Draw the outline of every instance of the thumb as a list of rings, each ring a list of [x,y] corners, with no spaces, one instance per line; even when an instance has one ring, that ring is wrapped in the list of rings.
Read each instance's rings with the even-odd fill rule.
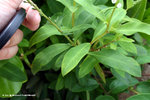
[[[6,26],[9,21],[14,15],[15,14],[17,9],[23,0],[0,0],[0,31]]]
[[[9,0],[9,3],[7,4],[11,4],[12,7],[16,9],[17,9],[23,0]],[[24,1],[25,1],[26,0],[24,0]]]

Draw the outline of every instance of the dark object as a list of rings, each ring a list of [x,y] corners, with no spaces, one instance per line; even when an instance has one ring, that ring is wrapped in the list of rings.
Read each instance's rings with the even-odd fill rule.
[[[4,46],[13,35],[20,26],[25,18],[26,14],[24,9],[22,8],[18,11],[17,12],[15,15],[8,24],[2,31],[1,33],[0,31],[0,49]]]

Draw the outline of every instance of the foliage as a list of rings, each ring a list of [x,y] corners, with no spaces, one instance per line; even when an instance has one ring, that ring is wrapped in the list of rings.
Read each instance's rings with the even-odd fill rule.
[[[141,64],[150,63],[150,45],[149,47],[150,39],[150,2],[146,0],[119,0],[114,4],[112,4],[111,0],[42,0],[44,1],[34,0],[34,3],[29,0],[27,0],[34,8],[39,11],[42,17],[41,27],[36,32],[32,32],[23,26],[21,28],[25,34],[23,41],[19,45],[19,51],[17,55],[11,59],[2,61],[0,61],[0,97],[4,98],[11,97],[12,100],[16,100],[22,98],[22,100],[34,99],[39,100],[43,100],[47,98],[54,100],[102,100],[100,99],[109,100],[114,100],[118,99],[118,94],[131,91],[135,93],[135,95],[128,98],[127,100],[147,100],[150,96],[150,85],[149,81],[138,81],[137,77],[141,77],[142,68]],[[36,94],[36,97],[12,97],[14,94]]]

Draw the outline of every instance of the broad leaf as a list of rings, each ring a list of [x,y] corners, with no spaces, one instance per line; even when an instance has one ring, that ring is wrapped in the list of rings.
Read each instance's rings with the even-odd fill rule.
[[[110,24],[109,26],[111,27],[112,26],[118,26],[123,19],[124,17],[125,19],[126,14],[126,10],[125,10],[121,8],[116,8],[113,14],[113,16],[112,15],[113,10],[114,9],[111,9],[105,12],[106,20],[108,23],[110,19],[110,18],[111,18]],[[110,17],[112,16],[112,17],[113,18]]]
[[[148,55],[149,49],[148,51],[145,47],[135,44],[135,45],[137,49],[137,56],[144,56]]]
[[[113,74],[117,79],[116,79],[113,81],[112,82],[110,85],[111,93],[116,94],[121,92],[128,88],[137,84],[138,82],[139,81],[135,78],[134,78],[130,75],[126,73],[119,70],[111,70]]]
[[[144,94],[140,94],[129,97],[127,100],[149,100],[150,96],[150,93],[142,93]]]
[[[125,24],[118,26],[120,27],[114,28],[111,30],[114,31],[114,32],[123,34],[127,35],[131,35],[138,32],[144,33],[150,35],[150,30],[149,32],[150,26],[150,24],[148,24],[135,20],[131,21],[133,22],[129,22]]]
[[[109,1],[107,0],[95,0],[94,4],[96,5],[100,5],[105,4]]]
[[[27,80],[27,76],[26,75],[23,71],[13,64],[8,62],[8,63],[0,67],[0,76],[1,76],[11,81],[18,82],[25,82]]]
[[[143,64],[150,63],[150,51],[149,49],[147,53],[147,51],[144,47],[142,48],[143,47],[139,48],[139,53],[140,53],[137,58],[138,59],[136,59],[139,64]],[[139,45],[138,47],[140,47]]]
[[[137,54],[137,50],[134,44],[133,43],[123,42],[119,42],[119,44],[121,47],[122,48],[128,52],[135,54]]]
[[[103,71],[103,70],[99,64],[96,64],[95,67],[95,69],[99,76],[102,80],[105,84],[106,82],[105,75]]]
[[[106,95],[102,95],[95,98],[97,99],[94,100],[115,100],[112,96]]]
[[[0,92],[0,97],[4,98],[9,97],[13,97],[11,96],[9,95],[11,94],[17,94],[20,90],[22,86],[22,82],[14,82],[7,80],[7,79],[0,76],[0,87],[1,85]],[[5,97],[5,95],[6,95],[6,96]]]
[[[65,8],[63,12],[63,14],[62,25],[68,28],[71,28],[72,26],[72,12],[67,8]]]
[[[132,0],[127,0],[126,4],[127,2],[127,10],[133,7],[134,5],[134,1]]]
[[[80,8],[81,10],[76,19],[75,20],[75,26],[79,26],[79,25],[83,27],[83,26],[86,27],[83,25],[90,25],[93,26],[88,28],[92,28],[95,29],[93,25],[91,25],[93,21],[96,17],[91,14],[88,12],[84,10],[83,9],[82,7]],[[74,36],[75,40],[80,39],[78,38],[82,35],[80,34],[83,34],[86,29],[89,29],[87,28],[85,29],[81,29],[77,31],[74,32]]]
[[[54,14],[58,12],[62,12],[63,8],[64,8],[64,6],[55,0],[46,0],[48,7],[50,11],[50,12],[54,13]],[[47,10],[47,9],[46,8],[46,10]]]
[[[76,5],[75,7],[73,3],[74,0],[56,0],[60,2],[68,8],[71,12],[75,12],[77,9]]]
[[[80,61],[89,51],[91,45],[89,44],[91,43],[83,43],[85,44],[81,44],[77,46],[72,48],[65,54],[62,64],[62,70],[61,68],[62,72],[63,77],[64,76],[68,73],[75,68]]]
[[[124,36],[122,37],[121,37],[119,41],[124,42],[134,42],[134,40],[126,37]]]
[[[47,64],[56,56],[62,52],[68,49],[69,47],[70,49],[70,45],[64,44],[55,44],[53,45],[52,45],[46,48],[39,53],[38,53],[34,59],[32,66],[32,70],[33,74],[35,74],[39,71],[40,71],[41,68]]]
[[[64,28],[66,27],[62,28],[62,29],[64,33],[71,33],[76,31],[83,30],[83,32],[89,28],[94,28],[94,26],[93,25],[85,24],[81,24],[83,25],[78,25],[71,28]]]
[[[116,51],[107,49],[105,49],[103,50],[98,52],[94,52],[88,53],[91,55],[95,57],[96,57],[97,60],[99,60],[99,62],[105,65],[107,65],[111,67],[116,69],[121,70],[135,76],[140,77],[141,75],[141,70],[139,65],[133,58],[129,57],[127,57],[123,55]]]
[[[94,6],[92,1],[88,0],[76,0],[74,1],[81,5],[84,9],[93,15],[98,18],[102,21],[106,20],[105,19],[104,14],[97,6]]]
[[[80,67],[79,72],[79,77],[81,78],[85,76],[86,75],[91,72],[94,67],[97,62],[98,64],[98,62],[95,58],[91,56],[87,56],[83,62],[81,63],[79,67]]]
[[[14,94],[14,95],[18,93],[20,90],[22,86],[22,85],[25,81],[24,79],[24,82],[14,82],[7,79],[5,79],[9,77],[7,77],[5,78],[0,76],[0,87],[1,85],[0,92],[0,97],[4,98],[9,97],[11,97],[10,94]],[[7,63],[11,63],[13,65],[17,67],[15,68],[19,68],[19,71],[20,69],[23,73],[25,71],[23,65],[21,61],[18,57],[14,57],[12,58],[8,60],[7,61],[6,59]],[[15,76],[12,74],[16,74],[16,72],[10,73],[12,76],[9,76],[14,79]],[[2,62],[4,61],[0,61],[0,63]],[[6,75],[8,74],[6,73],[5,73]],[[7,96],[4,95],[5,93],[6,95]],[[6,64],[5,62],[4,64]],[[14,72],[14,69],[13,70]],[[17,77],[18,79],[18,76]]]
[[[147,4],[147,0],[136,0],[139,1],[138,3],[137,2],[135,6],[128,10],[128,14],[131,17],[141,20],[143,19],[144,13],[145,13],[146,5]],[[130,4],[132,4],[130,3]],[[131,6],[131,5],[130,6]]]
[[[142,82],[137,85],[136,90],[141,93],[150,93],[150,82],[149,81],[147,82]]]
[[[30,47],[44,40],[53,35],[61,35],[61,33],[53,26],[49,24],[47,24],[43,26],[31,37],[30,42]]]
[[[25,39],[24,39],[17,45],[20,47],[29,47],[29,41]]]
[[[97,88],[98,86],[98,84],[96,80],[88,76],[85,77],[80,79],[79,78],[79,83],[74,84],[73,88],[70,90],[73,92],[80,92],[87,91],[91,91]]]
[[[100,22],[96,28],[94,33],[93,40],[97,38],[97,37],[101,35],[105,32],[107,27],[106,23],[102,22]]]
[[[56,86],[56,90],[61,90],[64,86],[64,79],[61,74],[60,74],[57,80]]]

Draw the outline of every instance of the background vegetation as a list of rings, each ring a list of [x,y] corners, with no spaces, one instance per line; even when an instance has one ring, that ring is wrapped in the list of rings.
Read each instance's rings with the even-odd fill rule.
[[[118,98],[122,93],[133,94],[126,100],[149,100],[150,96],[150,80],[143,81],[139,80],[142,76],[143,64],[150,62],[150,11],[150,2],[146,0],[119,0],[113,5],[111,0],[34,0],[34,3],[28,0],[28,3],[32,4],[42,15],[41,27],[35,33],[22,26],[21,28],[24,33],[24,39],[19,45],[19,53],[13,58],[8,60],[0,61],[0,96],[2,100],[8,98],[11,100],[83,100],[122,100]],[[15,94],[36,94],[36,97],[11,97]]]

